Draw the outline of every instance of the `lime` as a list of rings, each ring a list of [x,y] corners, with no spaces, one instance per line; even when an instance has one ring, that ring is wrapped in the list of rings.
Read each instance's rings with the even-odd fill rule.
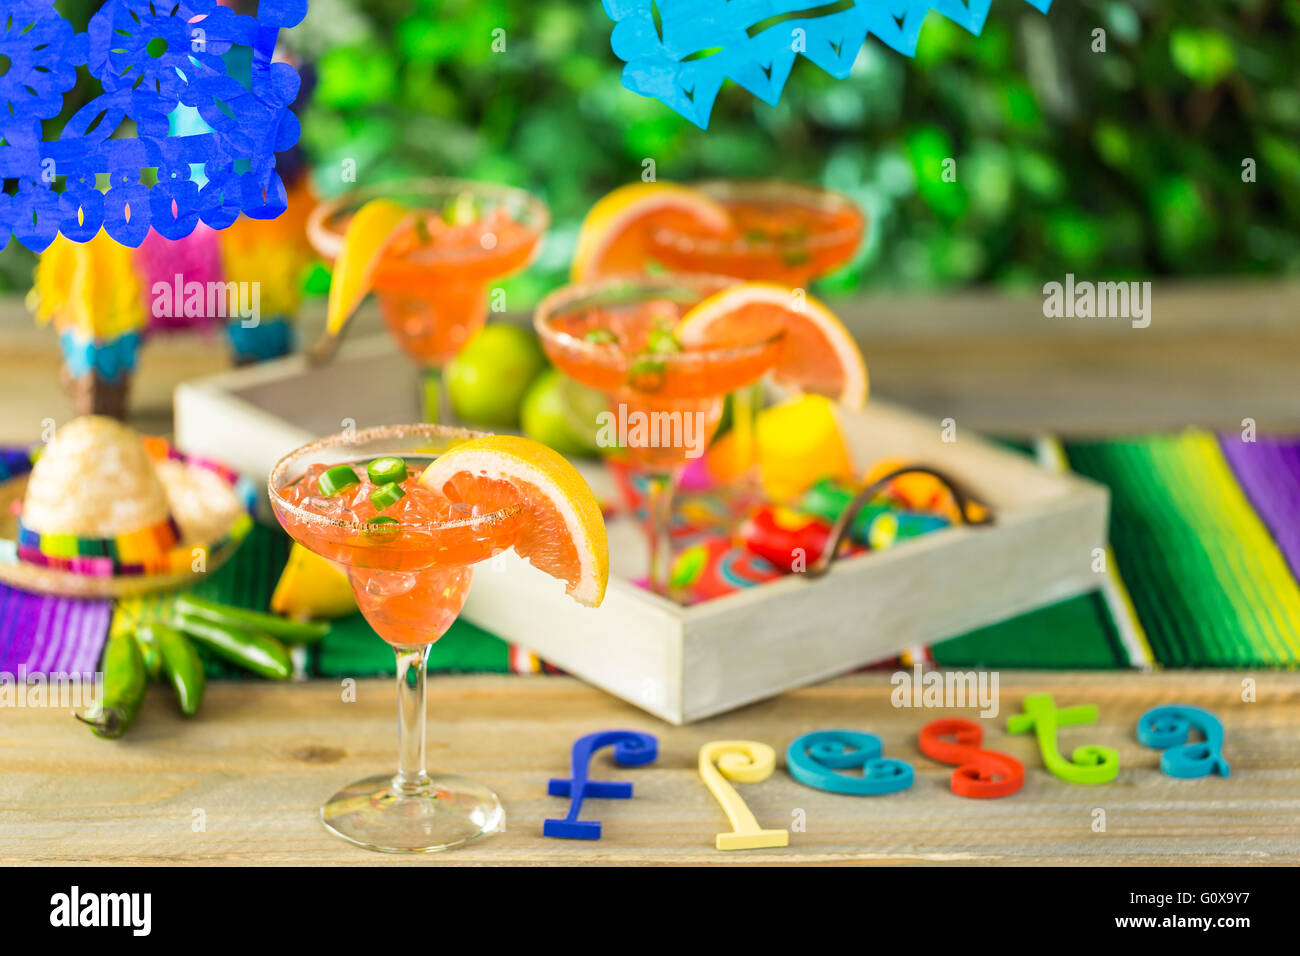
[[[598,453],[595,438],[597,427],[596,415],[605,410],[604,397],[568,380],[558,370],[550,369],[539,376],[524,399],[522,410],[522,426],[525,434],[565,455],[583,456]]]
[[[602,422],[602,416],[608,413],[608,403],[606,395],[599,391],[580,384],[571,379],[561,375],[558,389],[561,394],[567,423],[572,433],[590,452],[595,453],[599,450],[597,438]]]
[[[547,361],[535,335],[529,330],[510,325],[496,324],[485,327],[446,368],[449,395],[456,414],[469,423],[512,428],[519,423],[520,405],[532,382],[547,366]]]

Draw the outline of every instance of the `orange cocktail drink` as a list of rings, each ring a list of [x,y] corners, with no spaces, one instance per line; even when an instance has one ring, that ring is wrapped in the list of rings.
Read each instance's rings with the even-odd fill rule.
[[[863,236],[865,220],[855,202],[833,191],[789,182],[770,180],[746,181],[704,181],[690,186],[719,203],[726,211],[729,222],[725,229],[681,215],[651,229],[648,250],[653,258],[674,271],[700,272],[769,281],[800,287],[846,264],[855,254]]]
[[[822,188],[777,180],[718,180],[686,184],[660,182],[628,184],[612,191],[593,206],[583,223],[573,264],[574,281],[590,281],[600,277],[651,273],[665,268],[677,273],[722,275],[798,289],[853,259],[865,230],[865,216],[850,198]],[[728,444],[732,470],[743,475],[732,489],[736,510],[743,511],[760,493],[755,435],[761,399],[757,388],[744,387],[733,392],[733,433]]]
[[[518,508],[505,501],[494,513],[449,499],[419,484],[426,458],[409,454],[403,457],[407,476],[397,484],[403,496],[380,514],[372,498],[380,488],[366,473],[371,458],[315,463],[279,490],[278,516],[289,535],[312,551],[346,568],[359,607],[379,636],[397,648],[432,644],[446,632],[461,610],[471,579],[471,566],[510,547],[519,525]],[[321,477],[339,467],[350,468],[357,481],[331,497],[322,493]]]
[[[763,280],[790,286],[804,286],[851,261],[861,242],[866,222],[860,208],[849,197],[821,188],[777,180],[717,180],[694,183],[692,187],[720,204],[727,211],[728,228],[721,232],[691,217],[676,217],[650,230],[648,250],[655,259],[673,270],[721,274],[749,280]],[[733,396],[736,458],[745,464],[746,476],[736,490],[741,503],[760,498],[755,432],[761,400],[755,389],[738,389]]]
[[[386,243],[369,276],[369,287],[377,294],[383,319],[397,344],[428,371],[432,386],[442,389],[440,370],[482,329],[488,313],[491,283],[523,269],[534,255],[550,220],[545,205],[521,189],[447,178],[383,184],[360,189],[319,207],[308,222],[308,234],[317,251],[333,262],[340,257],[354,215],[374,200],[391,200],[410,212]],[[438,414],[448,416],[445,391],[441,391]]]
[[[534,322],[550,360],[569,378],[607,394],[608,408],[597,440],[604,445],[621,447],[628,458],[647,472],[648,577],[652,588],[666,595],[671,550],[669,531],[672,497],[677,477],[690,460],[703,454],[720,419],[726,393],[754,383],[777,363],[782,351],[783,330],[769,323],[755,322],[750,330],[731,330],[725,340],[706,344],[686,344],[677,335],[681,320],[697,305],[735,284],[724,276],[669,276],[613,278],[562,288],[540,303]]]
[[[301,545],[346,569],[360,611],[396,654],[399,709],[399,767],[396,775],[370,776],[341,789],[321,807],[322,821],[332,833],[364,847],[389,852],[426,852],[450,848],[504,827],[504,810],[493,791],[469,779],[425,772],[425,670],[430,646],[446,633],[463,607],[476,563],[510,549],[539,572],[564,581],[568,596],[589,607],[601,604],[608,579],[608,548],[598,502],[572,465],[546,446],[521,437],[487,435],[435,425],[400,425],[342,432],[299,448],[276,463],[267,482],[271,504],[282,526]]]
[[[523,516],[518,498],[485,508],[451,500],[421,485],[422,473],[431,460],[477,434],[438,426],[396,426],[337,435],[302,447],[276,464],[268,482],[272,506],[284,529],[301,545],[346,568],[360,610],[375,630],[396,652],[399,695],[399,769],[396,775],[371,776],[342,789],[321,807],[322,821],[331,832],[361,846],[393,853],[445,849],[502,828],[505,814],[491,790],[463,777],[431,776],[424,769],[425,666],[429,647],[447,631],[461,610],[470,586],[472,565],[512,546]],[[372,480],[369,473],[376,462],[402,465],[393,482]]]

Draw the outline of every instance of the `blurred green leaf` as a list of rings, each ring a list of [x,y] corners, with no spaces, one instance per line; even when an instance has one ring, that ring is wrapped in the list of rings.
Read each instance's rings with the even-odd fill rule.
[[[317,74],[314,96],[301,114],[303,146],[322,196],[353,187],[341,177],[344,162],[355,163],[359,184],[402,176],[459,175],[519,184],[539,194],[553,210],[553,228],[536,263],[507,287],[515,309],[564,279],[579,222],[600,194],[640,176],[644,160],[653,159],[659,179],[768,176],[816,182],[847,192],[868,212],[868,234],[856,260],[819,287],[835,293],[985,282],[1032,289],[1069,271],[1110,275],[1300,274],[1300,0],[1059,0],[1045,17],[1018,2],[996,2],[979,38],[931,12],[912,60],[868,37],[847,79],[835,80],[801,57],[777,106],[768,106],[732,83],[722,87],[708,132],[619,84],[623,65],[610,50],[611,21],[595,0],[314,0],[303,24],[284,34],[284,43]],[[34,258],[12,242],[0,254],[0,288],[26,290]],[[61,115],[45,125],[49,138],[94,91],[87,75]],[[83,27],[102,0],[59,0],[60,9]],[[1091,31],[1100,25],[1109,34],[1106,53],[1091,52]],[[1257,160],[1256,182],[1240,179],[1244,158]],[[956,182],[943,181],[944,159],[955,160]]]
[[[1211,211],[1206,205],[1196,184],[1186,176],[1169,176],[1160,182],[1152,192],[1151,199],[1153,215],[1161,248],[1170,257],[1185,256],[1212,238],[1215,231]]]
[[[1198,29],[1183,27],[1174,29],[1170,37],[1169,46],[1172,61],[1182,73],[1202,85],[1211,86],[1219,82],[1232,72],[1236,64],[1236,56],[1230,39],[1214,29]]]
[[[925,126],[913,130],[906,138],[906,149],[914,171],[919,192],[934,210],[946,219],[956,219],[965,211],[967,200],[964,184],[956,178],[957,162],[951,141],[943,131],[933,126]]]
[[[1089,270],[1096,267],[1105,248],[1106,234],[1104,223],[1076,209],[1060,209],[1048,214],[1048,241],[1058,253],[1062,261],[1068,264],[1070,270]]]

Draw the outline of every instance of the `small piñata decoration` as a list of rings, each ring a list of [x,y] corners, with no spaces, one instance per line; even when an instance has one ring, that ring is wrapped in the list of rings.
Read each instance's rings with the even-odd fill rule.
[[[129,388],[137,364],[139,350],[148,320],[145,296],[133,267],[131,250],[102,233],[85,242],[78,243],[60,234],[41,255],[35,273],[35,285],[28,302],[40,324],[52,324],[58,334],[64,359],[63,378],[78,415],[96,414],[125,419]]]
[[[103,230],[125,246],[138,247],[152,228],[165,239],[179,239],[193,232],[200,220],[217,231],[231,225],[241,212],[255,219],[272,219],[285,210],[286,190],[276,169],[276,153],[297,143],[300,127],[290,108],[299,89],[299,74],[290,64],[271,62],[279,30],[295,26],[306,13],[306,0],[260,0],[257,16],[240,15],[215,0],[107,0],[91,19],[86,33],[77,33],[48,0],[7,0],[0,24],[0,52],[10,67],[0,78],[0,178],[18,187],[15,194],[0,193],[0,248],[12,237],[32,251],[43,251],[59,234],[81,243]],[[84,66],[103,91],[75,112],[55,141],[43,140],[42,121],[56,118],[77,81],[77,68]],[[169,116],[182,104],[197,111],[210,130],[190,135],[170,135]],[[223,55],[235,46],[252,51],[248,78],[229,75]],[[134,123],[135,136],[114,135],[128,123]],[[144,184],[156,169],[157,184]],[[200,169],[205,183],[193,181]]]
[[[993,0],[738,0],[602,0],[606,12],[616,23],[610,40],[614,53],[625,62],[623,85],[629,90],[658,99],[700,127],[707,128],[713,103],[725,79],[732,80],[772,106],[778,102],[796,57],[801,54],[838,80],[847,77],[868,33],[903,55],[914,56],[924,18],[933,10],[977,35],[981,32]],[[1026,0],[1045,14],[1052,0]]]

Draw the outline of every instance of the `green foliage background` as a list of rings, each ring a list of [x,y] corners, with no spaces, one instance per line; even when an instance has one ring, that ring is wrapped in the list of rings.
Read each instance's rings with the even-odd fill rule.
[[[525,185],[549,201],[556,223],[537,266],[513,285],[525,301],[562,279],[581,215],[604,191],[640,176],[644,159],[654,159],[660,180],[688,180],[708,176],[778,176],[822,183],[853,195],[870,215],[869,240],[856,261],[826,282],[825,292],[979,284],[1032,286],[1067,272],[1105,277],[1300,272],[1300,0],[1058,0],[1047,17],[1014,0],[997,0],[979,38],[931,13],[913,61],[869,38],[849,79],[836,82],[806,61],[797,62],[781,104],[770,108],[733,84],[724,88],[705,133],[657,102],[623,90],[600,0],[312,0],[308,18],[287,41],[318,66],[319,84],[303,119],[304,139],[324,194],[340,191],[345,160],[355,160],[360,183],[410,175],[458,175]],[[11,248],[0,255],[11,284],[28,265]],[[943,182],[939,172],[946,157],[956,159],[957,182]],[[1257,182],[1243,182],[1243,159],[1255,160]],[[1097,28],[1105,31],[1106,52],[1093,51]],[[497,29],[505,30],[505,52],[492,51]],[[60,7],[96,5],[85,0],[65,0]]]

